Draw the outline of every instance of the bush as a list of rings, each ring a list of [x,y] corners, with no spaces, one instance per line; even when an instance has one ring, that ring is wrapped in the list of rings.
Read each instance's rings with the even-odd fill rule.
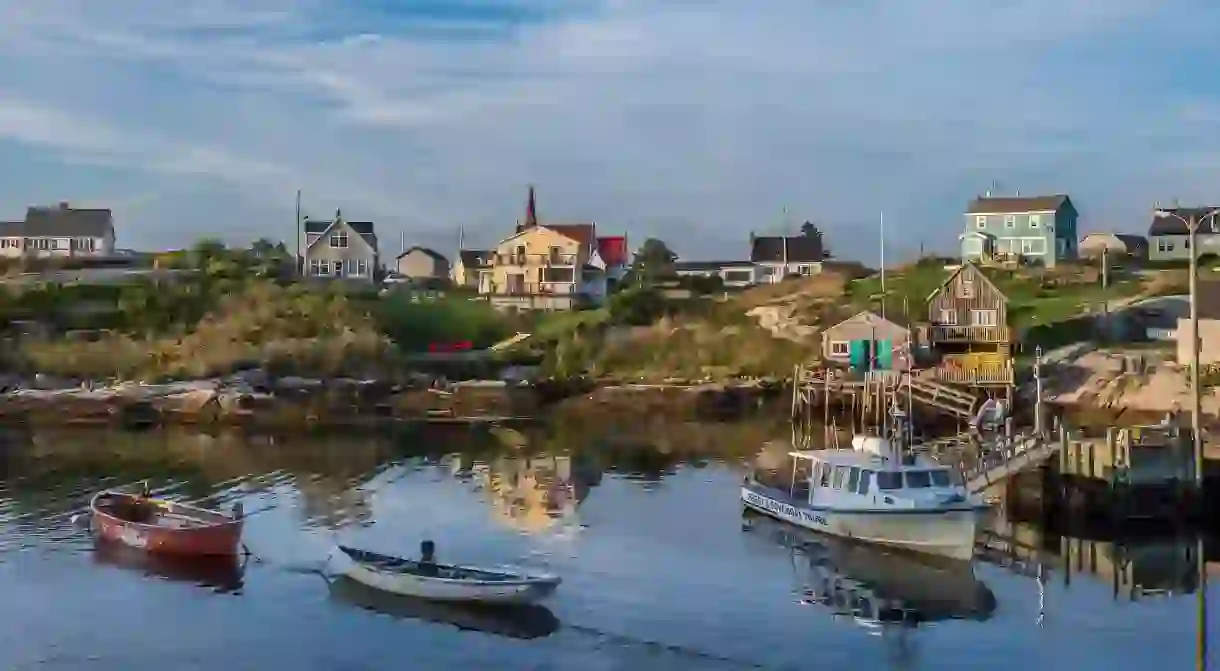
[[[408,292],[392,292],[377,301],[374,313],[379,328],[405,352],[424,352],[433,343],[450,343],[470,340],[474,348],[485,348],[512,335],[513,329],[508,318],[498,312],[485,301],[464,299],[441,299],[434,301],[413,301]]]
[[[616,324],[636,326],[648,325],[654,322],[666,313],[667,309],[666,299],[659,290],[649,287],[637,287],[619,292],[609,298],[607,305],[611,321]]]

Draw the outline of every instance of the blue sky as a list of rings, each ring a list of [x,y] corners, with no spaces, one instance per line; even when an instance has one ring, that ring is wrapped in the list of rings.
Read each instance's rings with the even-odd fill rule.
[[[1083,230],[1142,230],[1154,201],[1220,202],[1220,92],[1215,83],[1220,3],[1185,0],[701,0],[195,0],[185,4],[158,0],[0,0],[0,218],[19,217],[27,204],[65,201],[114,207],[122,247],[178,247],[208,233],[236,242],[292,235],[294,191],[303,188],[306,211],[376,220],[385,253],[397,253],[400,236],[451,253],[461,224],[470,243],[489,245],[505,235],[521,212],[527,183],[537,184],[543,221],[596,221],[600,232],[662,237],[685,258],[740,257],[750,230],[774,232],[808,218],[823,223],[838,254],[875,260],[875,222],[884,210],[892,256],[953,247],[965,202],[997,180],[1007,191],[1070,193],[1083,214]]]

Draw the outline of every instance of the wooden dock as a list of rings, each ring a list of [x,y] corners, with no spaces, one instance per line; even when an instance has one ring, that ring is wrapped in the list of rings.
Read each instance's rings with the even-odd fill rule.
[[[878,371],[859,376],[851,376],[841,371],[797,365],[795,370],[792,409],[793,419],[808,418],[815,407],[827,408],[832,401],[849,407],[853,416],[872,418],[875,425],[885,421],[885,414],[894,397],[909,394],[911,401],[938,413],[966,422],[972,421],[975,417],[980,400],[977,396],[952,385],[937,381],[932,371]]]

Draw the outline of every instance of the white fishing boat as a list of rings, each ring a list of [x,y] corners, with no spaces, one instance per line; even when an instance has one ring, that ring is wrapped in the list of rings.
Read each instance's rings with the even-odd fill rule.
[[[913,551],[967,560],[973,556],[975,535],[980,513],[988,507],[982,499],[968,494],[956,472],[924,457],[903,453],[899,446],[886,439],[873,436],[855,436],[851,449],[831,449],[789,452],[793,471],[787,487],[760,482],[757,475],[747,477],[740,490],[744,505],[769,515],[816,532]]]
[[[559,577],[548,575],[530,575],[501,570],[486,569],[434,563],[429,561],[412,560],[339,545],[337,549],[351,561],[344,572],[349,578],[372,588],[399,595],[437,601],[464,602],[491,604],[526,604],[533,603],[552,593],[562,581]]]

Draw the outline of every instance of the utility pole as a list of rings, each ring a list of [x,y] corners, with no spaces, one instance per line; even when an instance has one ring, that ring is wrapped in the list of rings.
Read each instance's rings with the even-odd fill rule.
[[[879,262],[880,266],[881,311],[881,315],[882,319],[886,319],[886,305],[887,299],[886,291],[885,244],[885,236],[884,215],[883,210],[880,214],[879,236],[880,256]]]
[[[1042,350],[1041,346],[1037,346],[1035,350],[1035,359],[1033,371],[1035,378],[1035,394],[1034,425],[1035,435],[1042,437],[1044,428],[1043,405],[1043,382],[1041,366],[1042,366]]]
[[[296,190],[295,207],[296,212],[294,230],[294,235],[296,242],[296,257],[294,265],[298,276],[303,274],[304,267],[304,262],[302,257],[301,242],[302,235],[301,230],[301,189]]]

